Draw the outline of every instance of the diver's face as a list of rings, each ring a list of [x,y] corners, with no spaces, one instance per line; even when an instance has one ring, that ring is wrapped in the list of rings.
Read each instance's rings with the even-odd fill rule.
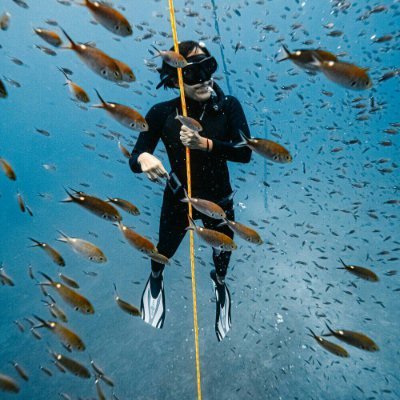
[[[186,96],[191,99],[200,102],[205,102],[210,98],[212,90],[210,90],[212,87],[212,80],[207,80],[209,81],[202,82],[198,84],[192,85],[188,85],[184,83],[184,87],[185,95]],[[200,49],[202,48],[197,47],[192,50],[187,56],[186,58],[197,55],[206,54]]]
[[[204,102],[208,100],[209,99],[211,95],[212,82],[213,81],[209,80],[195,85],[188,85],[184,83],[184,87],[185,95],[189,98],[196,101],[200,102]]]

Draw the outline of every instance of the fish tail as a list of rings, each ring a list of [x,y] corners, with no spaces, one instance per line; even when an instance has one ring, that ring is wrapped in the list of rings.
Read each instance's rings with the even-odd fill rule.
[[[46,279],[48,280],[48,284],[49,282],[50,284],[54,282],[48,275],[40,271],[38,271],[39,273],[40,274]],[[44,284],[46,284],[45,282]]]
[[[74,49],[76,48],[76,44],[69,35],[68,35],[64,29],[60,27],[61,31],[62,31],[69,41],[71,45],[71,47],[66,47],[66,49]]]
[[[313,60],[313,61],[310,62],[310,64],[315,66],[319,68],[322,66],[323,62],[323,61],[319,56],[317,53],[313,52],[312,51],[311,56]]]
[[[72,194],[64,187],[65,192],[66,192],[69,197],[61,201],[62,202],[64,203],[69,202],[73,202],[74,200],[74,198]]]
[[[221,223],[216,226],[219,227],[229,224],[228,223],[228,219],[225,218]]]
[[[57,230],[57,231],[62,237],[55,240],[62,242],[67,242],[69,238],[67,235],[60,230]]]
[[[34,247],[41,246],[41,242],[38,241],[30,237],[28,238],[36,244],[33,245],[28,247]]]
[[[243,147],[247,145],[249,140],[249,138],[244,134],[242,130],[239,129],[239,133],[242,139],[242,141],[235,144],[234,147],[237,148]]]
[[[339,258],[339,260],[343,265],[346,269],[347,266],[341,258]]]
[[[307,328],[310,332],[312,334],[308,335],[314,338],[317,338],[317,336],[308,326]]]
[[[58,69],[64,76],[69,82],[70,80],[68,76],[65,72],[61,67],[57,67]]]
[[[161,55],[161,51],[156,47],[153,45],[150,46],[154,49],[155,49],[158,54],[153,57],[157,57]]]
[[[280,62],[287,60],[291,58],[291,54],[289,50],[286,46],[282,44],[283,49],[286,55],[285,57],[277,61]]]
[[[91,107],[96,108],[104,108],[106,105],[107,104],[101,96],[97,90],[98,89],[94,89],[98,97],[102,104],[98,105],[94,105]]]
[[[46,321],[34,314],[33,313],[33,317],[37,319],[37,320],[42,323],[41,324],[33,327],[35,329],[43,327],[49,327],[49,325]]]
[[[186,188],[182,188],[184,189],[184,193],[185,197],[179,201],[186,203],[189,203],[190,199],[186,190]]]
[[[190,215],[188,215],[189,222],[189,226],[186,228],[184,229],[187,230],[195,230],[196,226],[195,222],[194,221]]]
[[[335,336],[335,333],[327,323],[325,321],[325,324],[330,333],[331,334],[326,334],[322,336],[333,336],[331,335]]]

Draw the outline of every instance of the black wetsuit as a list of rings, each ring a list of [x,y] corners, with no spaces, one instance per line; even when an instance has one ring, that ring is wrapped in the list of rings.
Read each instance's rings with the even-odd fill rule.
[[[192,196],[213,201],[219,203],[226,212],[228,219],[234,220],[233,201],[228,199],[232,192],[227,165],[227,161],[249,163],[251,156],[251,151],[248,147],[235,148],[234,144],[241,141],[239,130],[243,131],[245,135],[249,136],[249,130],[243,110],[238,100],[231,96],[225,96],[220,88],[214,85],[216,96],[212,96],[206,103],[200,103],[187,98],[187,114],[201,123],[203,130],[200,135],[209,138],[213,141],[213,149],[209,152],[198,150],[191,150]],[[149,131],[140,133],[130,159],[130,166],[133,172],[138,173],[142,172],[137,160],[139,155],[144,152],[153,153],[160,139],[164,142],[172,170],[176,175],[184,187],[187,187],[185,146],[180,142],[180,135],[181,123],[175,118],[177,108],[181,112],[180,97],[155,105],[150,109],[146,116],[149,127]],[[160,220],[158,251],[169,258],[173,256],[186,233],[185,229],[188,225],[188,213],[187,204],[180,201],[184,196],[183,189],[174,194],[167,184],[164,194]],[[221,221],[206,216],[193,209],[193,219],[202,219],[203,223],[206,228],[217,230],[233,238],[233,233],[227,226],[217,227]],[[225,276],[229,261],[231,252],[218,252],[213,250],[213,259],[218,275]],[[164,266],[152,260],[152,271],[161,271]]]

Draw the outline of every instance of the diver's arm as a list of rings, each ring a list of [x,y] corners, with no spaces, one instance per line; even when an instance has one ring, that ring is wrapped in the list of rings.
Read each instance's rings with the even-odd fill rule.
[[[160,134],[162,130],[163,121],[158,108],[160,108],[156,105],[150,109],[145,118],[149,126],[149,130],[144,132],[140,133],[134,148],[132,152],[129,160],[129,164],[132,171],[136,173],[140,173],[143,172],[140,164],[138,160],[139,156],[144,153],[152,154],[154,151],[160,138]]]
[[[234,148],[235,144],[243,141],[238,131],[242,131],[246,136],[250,137],[250,132],[242,106],[236,98],[230,96],[229,100],[229,104],[226,111],[228,115],[228,128],[230,135],[230,141],[223,141],[216,139],[209,140],[210,153],[214,155],[229,161],[244,163],[248,163],[251,158],[251,150],[247,147]]]

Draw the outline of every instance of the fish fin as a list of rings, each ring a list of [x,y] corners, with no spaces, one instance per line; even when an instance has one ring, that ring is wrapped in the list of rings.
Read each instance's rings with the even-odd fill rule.
[[[195,222],[194,221],[190,215],[188,213],[189,225],[185,230],[195,230],[196,226]]]
[[[285,57],[277,61],[277,62],[281,62],[287,60],[291,58],[291,54],[289,50],[286,46],[282,44],[282,47],[286,55]]]
[[[239,129],[239,133],[242,139],[242,141],[235,144],[234,147],[237,148],[243,147],[247,146],[249,139],[243,132],[243,131]]]
[[[76,44],[72,39],[66,32],[63,28],[60,27],[60,28],[63,33],[67,38],[69,41],[71,45],[71,47],[62,47],[60,48],[69,49],[74,49],[78,46]]]

